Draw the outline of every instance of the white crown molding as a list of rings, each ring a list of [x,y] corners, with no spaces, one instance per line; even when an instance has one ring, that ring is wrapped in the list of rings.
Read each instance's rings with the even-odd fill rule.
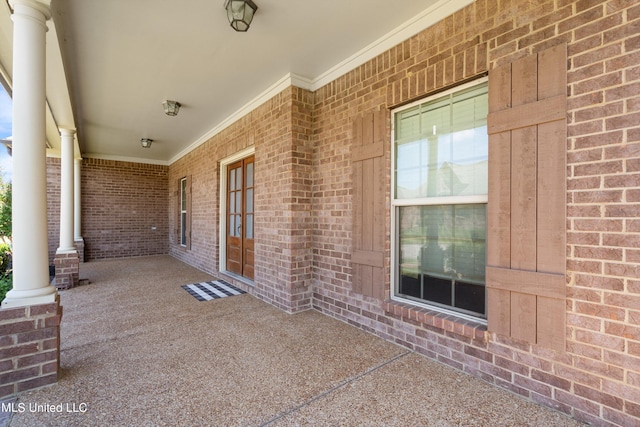
[[[295,86],[306,90],[313,91],[313,81],[302,76],[291,73],[287,74],[290,78],[290,80],[291,86]]]
[[[270,99],[289,87],[294,86],[309,90],[311,87],[311,81],[301,76],[289,73],[279,80],[225,119],[208,132],[184,149],[171,158],[167,163],[172,164],[225,129],[238,120],[245,116]]]
[[[267,101],[290,86],[294,86],[311,91],[316,90],[381,54],[466,6],[476,0],[439,0],[439,1],[411,19],[320,75],[314,79],[310,79],[291,73],[287,74],[260,94],[246,104],[170,159],[167,164],[171,165],[217,134]]]
[[[474,2],[476,0],[441,0],[436,3],[411,19],[383,36],[338,64],[323,73],[312,81],[311,90],[314,91],[322,87],[361,65],[410,38],[463,8]]]

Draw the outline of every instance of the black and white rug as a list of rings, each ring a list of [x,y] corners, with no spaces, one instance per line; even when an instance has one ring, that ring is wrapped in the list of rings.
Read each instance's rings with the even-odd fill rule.
[[[204,301],[238,295],[246,293],[246,292],[238,288],[223,280],[218,279],[218,280],[185,285],[182,286],[186,291],[200,301]]]

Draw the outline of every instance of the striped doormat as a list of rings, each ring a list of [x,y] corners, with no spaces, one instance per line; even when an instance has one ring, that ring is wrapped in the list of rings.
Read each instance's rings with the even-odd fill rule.
[[[208,301],[214,299],[243,294],[246,292],[238,288],[223,280],[218,279],[218,280],[185,285],[182,286],[186,291],[200,301]]]

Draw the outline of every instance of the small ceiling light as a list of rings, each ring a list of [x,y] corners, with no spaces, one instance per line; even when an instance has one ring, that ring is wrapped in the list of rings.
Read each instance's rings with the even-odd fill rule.
[[[165,114],[169,116],[176,116],[178,113],[181,106],[181,104],[176,101],[166,100],[163,102],[163,106]]]
[[[225,6],[230,24],[232,28],[239,32],[245,32],[248,30],[254,15],[258,8],[252,0],[226,0]]]
[[[148,138],[141,138],[141,140],[140,141],[143,148],[150,148],[153,141],[152,139]]]

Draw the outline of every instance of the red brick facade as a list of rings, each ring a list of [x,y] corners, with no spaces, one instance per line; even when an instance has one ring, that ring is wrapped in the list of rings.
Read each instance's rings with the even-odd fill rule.
[[[211,274],[218,274],[219,249],[220,161],[250,146],[255,149],[255,286],[234,279],[235,283],[268,302],[290,312],[313,308],[581,420],[598,425],[635,425],[640,423],[640,229],[640,50],[640,6],[630,1],[567,0],[513,1],[480,0],[313,92],[293,87],[277,95],[168,167],[86,159],[83,168],[83,235],[88,259],[168,253]],[[485,326],[403,303],[366,297],[353,292],[351,281],[352,180],[350,151],[352,119],[364,112],[393,108],[562,42],[568,45],[567,228],[567,298],[566,351],[558,352],[487,332]],[[190,249],[178,245],[178,182],[185,176],[192,177]],[[386,299],[390,296],[390,242],[385,249]],[[385,147],[385,161],[390,165],[390,137]],[[387,210],[386,236],[391,234],[390,209]],[[390,169],[389,165],[386,194],[390,201]]]
[[[508,6],[492,1],[479,1],[317,91],[316,95],[314,203],[314,266],[323,266],[314,270],[314,305],[317,309],[534,400],[567,413],[580,420],[600,425],[632,425],[640,422],[640,363],[638,293],[637,200],[636,196],[639,145],[637,88],[640,77],[640,7],[628,2],[568,1],[510,2]],[[558,43],[568,43],[568,97],[567,238],[567,352],[560,353],[486,333],[478,326],[402,304],[373,301],[352,293],[346,249],[337,254],[325,250],[349,242],[349,218],[327,215],[331,205],[349,203],[348,133],[349,116],[379,107],[389,109]],[[336,190],[343,190],[342,197],[337,197]]]
[[[57,301],[56,303],[5,309],[0,310],[0,399],[24,391],[55,383],[58,379],[59,363],[59,354],[60,324],[62,308]]]
[[[46,161],[47,169],[47,205],[48,247],[49,265],[53,265],[55,254],[60,242],[60,206],[61,172],[61,162],[60,158],[47,157]]]
[[[83,159],[81,177],[82,223],[81,231],[85,244],[84,252],[86,261],[98,259],[166,254],[168,250],[168,168],[164,166],[95,159]]]
[[[168,253],[168,219],[167,214],[168,168],[164,166],[95,159],[88,158],[82,161],[81,174],[81,193],[82,215],[81,232],[84,242],[76,242],[81,262],[98,259],[142,256]],[[48,252],[50,265],[54,265],[55,252],[59,246],[60,220],[61,163],[59,158],[47,157]]]
[[[66,290],[78,285],[79,281],[79,267],[80,261],[78,251],[70,253],[57,253],[54,260],[55,272],[55,280],[54,285],[59,290]]]
[[[311,308],[311,281],[312,255],[311,240],[312,226],[311,203],[312,161],[311,126],[312,94],[302,89],[292,87],[270,100],[236,123],[170,166],[169,181],[170,195],[170,253],[178,258],[214,275],[218,272],[219,250],[219,161],[250,146],[255,146],[256,193],[255,198],[256,211],[255,224],[255,287],[248,287],[240,281],[230,280],[268,302],[285,310],[293,312]],[[191,231],[191,249],[186,249],[178,244],[179,218],[178,214],[179,198],[178,186],[181,178],[191,176],[192,194]]]

